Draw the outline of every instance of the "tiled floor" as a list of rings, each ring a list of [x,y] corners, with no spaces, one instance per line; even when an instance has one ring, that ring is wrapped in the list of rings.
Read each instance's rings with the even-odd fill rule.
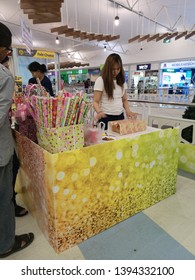
[[[141,259],[145,260],[150,259],[154,259],[159,260],[164,259],[168,260],[172,259],[177,260],[195,260],[195,175],[179,171],[177,183],[177,192],[173,195],[138,214],[87,240],[80,244],[58,255],[54,252],[38,227],[36,222],[30,214],[24,217],[16,219],[18,234],[32,231],[35,235],[35,240],[29,247],[7,258],[7,259],[30,260],[59,260],[66,259],[77,260],[116,259],[114,260],[127,259],[136,260]],[[22,198],[19,194],[17,200],[22,204]]]

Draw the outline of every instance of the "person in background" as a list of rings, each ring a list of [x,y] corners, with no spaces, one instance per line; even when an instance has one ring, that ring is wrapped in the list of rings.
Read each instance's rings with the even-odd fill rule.
[[[138,94],[139,96],[142,92],[143,88],[143,81],[141,80],[140,79],[137,85],[138,90]]]
[[[84,83],[85,91],[87,93],[89,93],[90,81],[89,77]]]
[[[1,63],[11,50],[12,35],[8,27],[0,22],[0,258],[4,258],[12,254],[25,248],[31,244],[34,239],[34,234],[32,233],[25,234],[19,235],[15,235],[15,220],[14,207],[12,199],[13,195],[13,189],[12,180],[13,176],[12,171],[12,164],[14,149],[14,142],[11,129],[9,118],[9,112],[12,101],[14,89],[14,79],[10,71],[5,67]]]
[[[32,74],[33,78],[29,79],[28,83],[31,84],[37,84],[37,77],[40,81],[41,85],[45,88],[48,93],[49,91],[50,96],[54,96],[53,90],[52,88],[52,84],[50,80],[45,74],[47,71],[46,65],[45,64],[41,64],[35,61],[31,63],[30,63],[28,67],[28,69]]]
[[[189,86],[187,82],[185,83],[184,83],[182,91],[183,95],[184,93],[185,95],[186,100],[188,98],[189,90]]]
[[[18,205],[17,206],[16,200],[16,196],[15,187],[17,175],[20,165],[19,160],[16,153],[15,149],[14,148],[13,163],[13,178],[12,182],[13,186],[13,200],[12,198],[14,205],[15,211],[15,215],[16,217],[20,217],[24,216],[29,213],[28,212],[26,209]],[[2,60],[1,64],[8,69],[9,69],[9,57],[7,56]]]
[[[107,129],[107,124],[109,121],[120,120],[124,120],[124,110],[125,108],[127,118],[133,119],[137,119],[137,113],[132,112],[129,107],[127,96],[126,92],[127,86],[125,82],[125,74],[123,69],[121,57],[115,53],[111,53],[107,58],[103,67],[101,75],[96,79],[94,87],[94,95],[93,106],[97,114],[96,117],[99,122],[105,123],[105,129]]]
[[[181,81],[185,81],[185,77],[183,73],[180,79]]]

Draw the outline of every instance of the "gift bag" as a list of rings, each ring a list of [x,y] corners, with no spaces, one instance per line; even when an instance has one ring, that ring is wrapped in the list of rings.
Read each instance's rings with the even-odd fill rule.
[[[81,125],[74,125],[56,128],[51,128],[37,127],[37,134],[38,144],[44,149],[53,154],[56,153],[82,148],[84,145],[84,129],[83,124],[79,124]]]
[[[84,145],[86,146],[90,146],[96,144],[98,144],[102,142],[102,134],[104,133],[105,125],[103,122],[97,123],[95,126],[93,120],[92,123],[86,123],[85,121],[84,128]]]

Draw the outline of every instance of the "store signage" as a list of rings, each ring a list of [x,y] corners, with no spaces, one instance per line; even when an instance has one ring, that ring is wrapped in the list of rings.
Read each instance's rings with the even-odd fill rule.
[[[99,75],[100,73],[100,69],[98,68],[94,68],[96,69],[88,69],[88,74],[93,75]]]
[[[21,22],[22,38],[23,42],[26,46],[26,49],[29,54],[31,54],[31,51],[33,47],[32,37],[32,33],[30,28],[27,22],[22,18],[21,17]]]
[[[66,75],[64,74],[68,75],[83,74],[87,74],[88,72],[88,70],[86,69],[75,69],[73,70],[61,71],[61,74],[63,74]]]
[[[165,63],[161,63],[161,69],[174,68],[174,69],[179,68],[194,68],[195,66],[195,61],[193,60],[191,61],[183,61],[177,62]]]
[[[150,70],[151,68],[151,64],[140,64],[142,65],[137,65],[136,71],[137,70]]]
[[[170,43],[171,41],[171,39],[166,39],[166,37],[163,41],[163,43]]]
[[[18,49],[18,55],[21,56],[28,56],[38,58],[48,59],[52,59],[53,60],[55,56],[55,53],[53,52],[46,51],[36,50],[32,50],[30,55],[29,53],[28,53],[26,49]]]
[[[176,72],[176,70],[174,69],[164,69],[161,71],[166,72]]]
[[[42,51],[38,51],[40,50],[36,51],[35,55],[33,56],[36,58],[52,59],[54,59],[54,52]]]

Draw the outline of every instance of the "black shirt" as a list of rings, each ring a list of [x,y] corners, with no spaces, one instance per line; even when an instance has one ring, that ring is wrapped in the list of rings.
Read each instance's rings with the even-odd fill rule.
[[[45,75],[41,82],[41,85],[45,88],[48,93],[49,91],[50,96],[54,96],[54,95],[51,82],[49,78],[46,76]],[[28,83],[31,84],[37,84],[37,82],[36,78],[32,78],[30,79],[29,79]]]

